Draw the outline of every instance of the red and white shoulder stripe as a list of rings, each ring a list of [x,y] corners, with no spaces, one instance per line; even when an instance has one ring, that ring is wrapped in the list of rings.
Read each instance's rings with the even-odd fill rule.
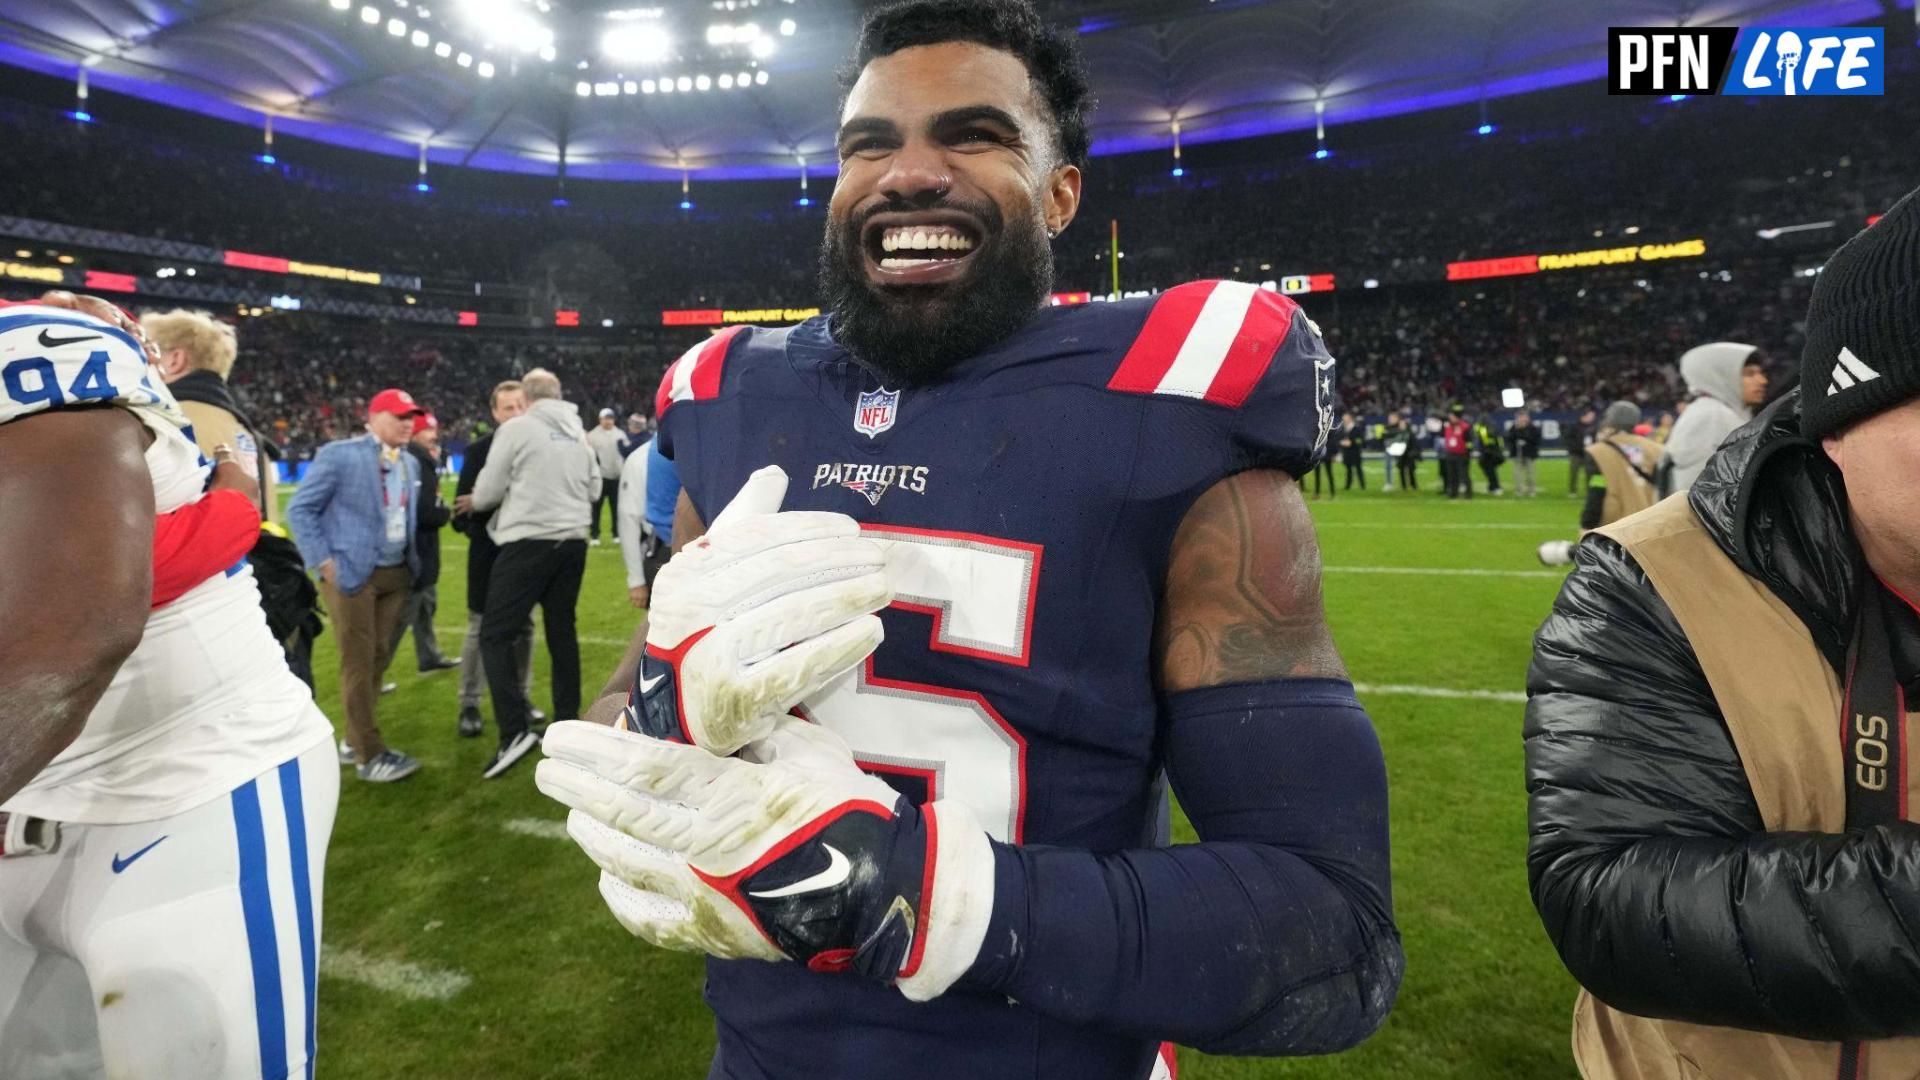
[[[1229,407],[1241,407],[1258,384],[1292,327],[1297,305],[1288,297],[1254,285],[1231,281],[1200,281],[1177,286],[1158,296],[1140,333],[1108,384],[1108,389],[1130,393],[1170,395],[1202,400]]]
[[[734,339],[748,327],[734,326],[721,331],[688,350],[666,370],[656,396],[655,420],[663,417],[672,404],[680,401],[712,399],[719,392],[726,355]]]

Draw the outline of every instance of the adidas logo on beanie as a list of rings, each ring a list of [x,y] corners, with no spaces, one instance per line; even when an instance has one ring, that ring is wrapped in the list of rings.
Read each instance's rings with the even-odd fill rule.
[[[1816,439],[1920,395],[1920,191],[1910,192],[1873,225],[1853,237],[1831,256],[1816,280],[1808,315],[1806,344],[1801,361],[1801,426],[1804,435]]]

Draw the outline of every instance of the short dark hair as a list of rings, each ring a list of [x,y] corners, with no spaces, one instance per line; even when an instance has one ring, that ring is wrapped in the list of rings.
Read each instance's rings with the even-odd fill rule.
[[[1074,37],[1045,23],[1027,0],[902,0],[872,11],[864,21],[854,58],[839,74],[843,98],[869,63],[907,48],[951,42],[970,42],[1010,53],[1021,60],[1037,85],[1054,122],[1056,145],[1063,162],[1084,168],[1090,151],[1088,116],[1094,106],[1086,68]]]

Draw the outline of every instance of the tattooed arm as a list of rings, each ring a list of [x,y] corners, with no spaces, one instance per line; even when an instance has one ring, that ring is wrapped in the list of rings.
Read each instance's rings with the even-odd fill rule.
[[[1165,598],[1157,630],[1155,653],[1161,689],[1169,693],[1231,683],[1302,677],[1347,678],[1345,670],[1325,622],[1321,596],[1319,550],[1308,510],[1296,483],[1283,472],[1257,469],[1230,477],[1207,491],[1186,514],[1174,540]]]
[[[1397,993],[1403,958],[1391,915],[1384,765],[1369,720],[1357,704],[1323,617],[1318,549],[1297,485],[1282,472],[1250,471],[1222,481],[1196,501],[1177,532],[1156,640],[1167,773],[1201,843],[1112,853],[996,844],[996,885],[991,927],[968,982],[1063,1019],[1225,1054],[1286,1055],[1329,1053],[1355,1045],[1381,1024]]]

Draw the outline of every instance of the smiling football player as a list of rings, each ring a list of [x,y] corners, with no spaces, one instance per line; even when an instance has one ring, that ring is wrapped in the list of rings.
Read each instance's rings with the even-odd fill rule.
[[[654,944],[711,954],[707,994],[719,1027],[711,1076],[740,1080],[1030,1077],[1141,1080],[1168,1070],[1171,1041],[1226,1055],[1309,1055],[1351,1048],[1377,1028],[1392,1005],[1404,963],[1391,911],[1385,767],[1323,617],[1317,540],[1295,481],[1326,451],[1334,367],[1315,326],[1287,297],[1237,282],[1197,281],[1148,299],[1052,309],[1053,239],[1075,219],[1089,147],[1087,79],[1073,44],[1017,0],[909,0],[869,16],[847,75],[838,135],[840,168],[819,263],[830,314],[784,330],[730,329],[693,348],[668,371],[658,398],[662,443],[686,483],[674,531],[682,550],[657,578],[650,620],[591,715],[621,723],[554,725],[540,787],[573,808],[568,828],[601,868],[601,890],[619,921]],[[1166,845],[1164,780],[1170,782],[1200,842]]]

